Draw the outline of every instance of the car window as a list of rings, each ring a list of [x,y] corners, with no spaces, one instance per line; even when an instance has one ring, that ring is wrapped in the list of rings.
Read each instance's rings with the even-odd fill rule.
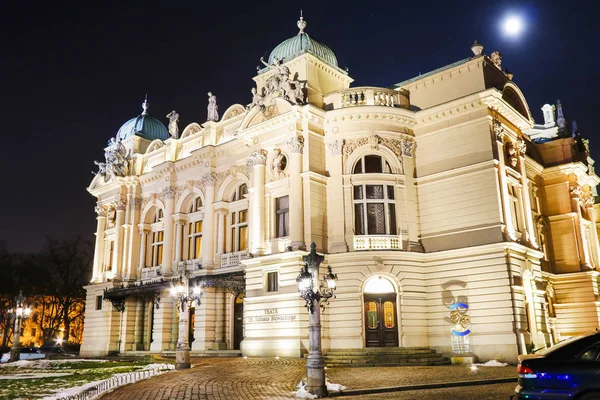
[[[576,340],[577,340],[582,338],[586,336],[573,336],[575,337],[568,338],[553,346],[539,351],[540,352],[536,352],[536,354],[544,355],[551,352],[555,351],[571,343]]]
[[[583,360],[592,361],[597,361],[600,353],[600,344],[595,344],[580,354],[579,359]]]

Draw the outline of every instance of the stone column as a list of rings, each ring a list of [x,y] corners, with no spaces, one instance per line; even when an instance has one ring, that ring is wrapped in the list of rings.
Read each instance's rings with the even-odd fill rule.
[[[218,210],[217,213],[217,223],[218,227],[217,232],[217,249],[216,253],[220,256],[224,253],[225,245],[225,223],[226,223],[225,219],[227,214],[224,210]]]
[[[501,196],[505,228],[505,233],[508,238],[513,241],[517,239],[511,216],[511,209],[506,176],[506,170],[504,149],[503,140],[505,133],[500,121],[494,119],[493,124],[493,131],[494,131],[497,148],[499,165],[498,163],[498,171]]]
[[[346,195],[343,186],[342,151],[344,142],[342,138],[327,144],[328,156],[328,168],[330,176],[327,186],[328,222],[328,235],[330,244],[329,249],[329,253],[336,253],[349,251],[345,236],[344,208],[340,203],[340,194]]]
[[[594,196],[591,194],[589,194],[583,198],[583,203],[587,210],[590,221],[590,234],[592,243],[591,244],[592,257],[594,266],[595,266],[597,270],[600,266],[600,256],[599,241],[598,234],[596,226],[596,218],[594,206]]]
[[[177,273],[177,266],[173,267],[173,231],[174,229],[173,218],[175,187],[166,187],[163,191],[165,202],[164,219],[163,217],[164,235],[162,265],[162,272],[163,276],[169,276]]]
[[[580,248],[579,257],[582,271],[583,270],[591,269],[589,250],[587,243],[581,210],[582,199],[583,195],[582,189],[577,184],[570,186],[570,190],[572,205],[572,211],[576,213],[577,217],[575,222],[578,226],[575,230],[578,246]]]
[[[205,186],[206,203],[204,207],[203,231],[202,240],[202,268],[210,268],[214,267],[214,187],[216,180],[216,175],[213,171],[206,174],[201,178]]]
[[[114,280],[119,281],[122,279],[122,264],[123,234],[122,234],[124,218],[125,202],[119,199],[116,204],[115,232],[115,236],[113,256],[112,263],[114,276]]]
[[[144,300],[138,297],[136,300],[135,325],[134,330],[134,350],[139,351],[144,350],[144,330],[145,318],[144,319],[145,312],[145,307]]]
[[[140,269],[145,268],[146,257],[147,243],[147,235],[150,231],[150,226],[141,222],[138,227],[140,234],[140,249],[139,264],[138,268]]]
[[[102,266],[104,251],[104,242],[105,236],[106,218],[107,212],[106,208],[98,205],[95,210],[97,214],[97,226],[95,246],[94,254],[93,267],[93,273],[92,282],[97,283],[102,281]]]
[[[290,151],[289,170],[290,190],[289,194],[290,238],[292,249],[306,249],[304,241],[304,223],[303,200],[303,179],[301,175],[303,171],[302,166],[302,158],[304,143],[304,138],[301,136],[293,136],[287,143]]]
[[[127,253],[124,258],[125,279],[130,280],[136,280],[137,268],[139,265],[140,252],[138,250],[140,246],[141,233],[138,227],[139,224],[142,199],[136,196],[136,190],[134,188],[131,200],[129,204],[130,212],[129,222],[130,226],[128,230],[128,234],[127,238],[129,244]]]
[[[265,206],[265,167],[267,156],[267,152],[263,149],[254,151],[249,157],[248,162],[249,169],[252,169],[252,179],[253,201],[251,213],[252,213],[252,224],[251,228],[252,240],[251,239],[252,246],[249,252],[254,253],[263,254],[265,247],[265,226],[264,222],[265,218],[264,214]]]
[[[407,241],[408,250],[418,250],[422,251],[422,245],[420,241],[420,219],[418,203],[418,193],[415,176],[415,142],[411,140],[403,139],[401,141],[403,166],[405,179],[405,201],[407,212],[408,242]],[[398,222],[398,212],[396,216]]]
[[[526,144],[523,139],[519,139],[515,147],[519,156],[519,161],[522,189],[522,198],[523,202],[526,236],[526,240],[532,247],[537,248],[539,247],[537,241],[531,207],[531,200],[529,192],[529,181],[527,177],[525,160],[526,148]]]
[[[215,349],[220,349],[218,350],[226,349],[225,330],[225,324],[226,312],[225,308],[226,304],[225,293],[223,290],[216,289],[215,319]]]
[[[132,228],[131,221],[132,209],[131,205],[132,201],[131,187],[128,187],[127,192],[125,204],[125,212],[123,228],[123,248],[121,254],[120,260],[121,268],[121,275],[123,280],[130,280],[130,273],[129,273],[131,265],[129,263],[131,248],[131,232]]]
[[[183,235],[183,228],[185,225],[186,221],[181,218],[177,218],[175,221],[175,227],[176,231],[175,238],[175,262],[174,269],[178,267],[179,263],[182,259]]]

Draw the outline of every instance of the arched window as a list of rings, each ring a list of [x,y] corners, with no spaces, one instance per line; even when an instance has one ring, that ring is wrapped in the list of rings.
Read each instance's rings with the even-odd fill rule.
[[[156,223],[162,221],[162,220],[164,216],[163,211],[162,209],[158,209],[155,214],[153,222]]]
[[[202,206],[202,201],[200,197],[198,197],[193,200],[190,206],[190,208],[189,213],[193,213],[199,211]]]
[[[396,235],[395,195],[394,194],[394,185],[370,184],[362,184],[353,186],[353,194],[355,225],[355,235]]]
[[[196,216],[191,216],[187,227],[187,259],[189,260],[200,259],[202,255],[202,244],[203,222],[197,214]],[[201,210],[202,205],[202,201],[200,197],[196,197],[191,203],[189,210],[189,214],[195,213]]]
[[[241,184],[240,186],[236,188],[232,197],[231,201],[233,202],[244,199],[244,194],[245,196],[248,192],[247,185],[245,184]]]
[[[247,184],[241,184],[236,188],[232,197],[230,209],[231,210],[230,225],[231,252],[244,251],[248,249],[248,216],[247,203],[244,196],[248,193]]]
[[[164,237],[164,228],[162,224],[164,216],[163,209],[157,208],[154,214],[151,232],[148,235],[147,241],[148,239],[149,252],[146,258],[145,263],[147,267],[152,267],[158,266],[162,265]]]
[[[389,164],[385,159],[385,158],[379,155],[365,155],[358,160],[355,165],[353,171],[354,174],[367,173],[391,173],[391,168]]]

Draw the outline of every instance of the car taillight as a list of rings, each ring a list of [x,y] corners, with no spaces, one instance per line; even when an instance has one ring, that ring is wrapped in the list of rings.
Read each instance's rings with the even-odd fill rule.
[[[517,373],[520,378],[537,378],[537,374],[530,368],[521,364],[520,363],[517,367]]]

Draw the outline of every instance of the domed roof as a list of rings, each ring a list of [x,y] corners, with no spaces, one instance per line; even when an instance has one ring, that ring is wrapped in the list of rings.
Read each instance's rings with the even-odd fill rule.
[[[168,139],[170,135],[167,129],[163,123],[149,115],[147,111],[149,106],[146,99],[142,105],[143,110],[142,114],[124,123],[119,130],[116,136],[116,142],[120,141],[135,135],[137,135],[149,140],[161,139],[163,141]]]
[[[297,55],[307,52],[312,54],[318,57],[324,61],[334,66],[338,67],[337,58],[331,49],[322,43],[312,38],[303,31],[306,26],[306,23],[301,15],[297,25],[300,29],[299,33],[295,36],[284,41],[274,48],[269,57],[268,62],[271,65],[275,64],[274,60],[277,59],[285,62]]]

